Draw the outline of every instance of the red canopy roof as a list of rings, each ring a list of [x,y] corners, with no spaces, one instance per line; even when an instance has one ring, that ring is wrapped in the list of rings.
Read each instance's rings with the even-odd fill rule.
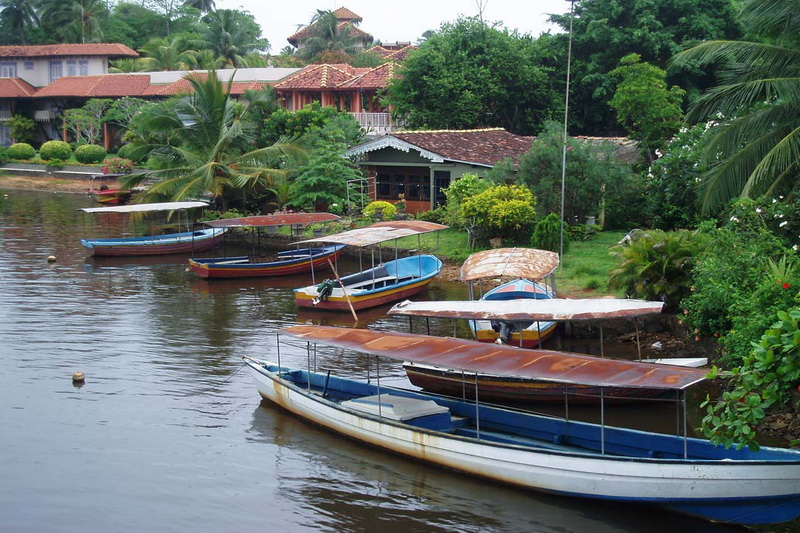
[[[616,387],[638,387],[671,390],[684,389],[705,379],[708,370],[601,358],[547,350],[532,350],[459,339],[390,332],[308,325],[285,327],[281,333],[310,342],[406,361],[430,364],[446,368],[486,374],[563,383]]]

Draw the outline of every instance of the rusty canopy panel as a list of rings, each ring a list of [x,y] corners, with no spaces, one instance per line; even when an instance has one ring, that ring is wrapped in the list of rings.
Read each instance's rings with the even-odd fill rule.
[[[389,315],[399,315],[482,320],[502,320],[511,322],[600,320],[637,317],[660,314],[664,305],[662,302],[628,299],[588,298],[590,299],[550,299],[534,300],[528,299],[497,301],[484,300],[476,301],[427,301],[413,302],[407,300],[397,304],[389,311]]]
[[[446,368],[478,373],[562,383],[614,387],[637,387],[670,390],[684,389],[705,379],[706,370],[668,365],[662,365],[607,359],[549,350],[533,350],[466,340],[390,332],[308,325],[283,328],[281,333],[306,341],[416,363],[425,363]]]
[[[411,220],[400,220],[375,223],[369,226],[322,237],[300,241],[295,244],[317,243],[322,242],[344,244],[359,247],[364,247],[403,237],[422,234],[447,228],[448,226],[430,222]]]
[[[553,273],[559,265],[559,257],[557,253],[544,250],[521,248],[499,248],[475,253],[468,257],[461,267],[461,281],[474,281],[480,279],[496,277],[509,277],[533,280],[541,280]]]
[[[219,228],[242,227],[261,227],[295,225],[307,225],[313,223],[325,222],[337,220],[341,217],[330,213],[284,213],[280,214],[274,214],[235,218],[207,221],[203,223],[209,226]]]

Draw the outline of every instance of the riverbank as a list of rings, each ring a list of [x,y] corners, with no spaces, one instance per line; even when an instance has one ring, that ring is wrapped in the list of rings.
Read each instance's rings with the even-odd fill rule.
[[[0,175],[0,188],[13,189],[33,190],[55,192],[81,194],[86,193],[89,189],[89,179],[79,178],[45,177],[33,176]],[[117,186],[114,180],[103,181],[104,185],[113,186]]]

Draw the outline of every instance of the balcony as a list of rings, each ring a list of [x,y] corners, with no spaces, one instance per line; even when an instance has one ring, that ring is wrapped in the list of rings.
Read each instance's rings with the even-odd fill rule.
[[[358,122],[361,128],[365,130],[367,134],[380,135],[391,133],[395,129],[400,129],[403,125],[398,121],[392,121],[391,117],[389,113],[377,113],[373,112],[369,113],[366,112],[362,113],[350,113]]]

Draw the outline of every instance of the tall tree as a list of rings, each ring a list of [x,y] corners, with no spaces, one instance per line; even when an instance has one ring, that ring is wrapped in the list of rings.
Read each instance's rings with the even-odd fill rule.
[[[652,164],[656,151],[664,148],[665,144],[678,132],[682,124],[683,113],[681,107],[682,101],[685,91],[677,86],[667,89],[665,80],[666,72],[658,67],[641,62],[638,54],[631,54],[622,58],[619,67],[609,73],[621,79],[609,104],[617,113],[617,119],[627,130],[631,138],[638,141],[642,152],[648,162]]]
[[[201,37],[197,44],[198,48],[211,50],[220,61],[222,68],[236,68],[249,66],[245,58],[250,53],[269,50],[269,42],[261,36],[261,31],[260,27],[250,13],[233,10],[217,10],[205,16],[202,20],[206,25],[202,29]]]
[[[607,134],[617,135],[620,131],[609,103],[614,94],[615,84],[610,72],[617,67],[621,58],[632,53],[640,54],[642,61],[666,69],[669,59],[689,42],[713,39],[735,39],[742,33],[736,19],[738,0],[582,0],[573,2],[574,12],[572,19],[572,51],[570,97],[571,132],[594,135]],[[554,68],[560,92],[564,92],[569,34],[571,19],[568,11],[563,14],[552,15],[550,20],[562,27],[563,33],[544,37],[550,51],[545,64]],[[668,70],[668,84],[682,86],[692,98],[698,92],[693,88],[708,86],[711,79],[688,63],[684,68]]]
[[[474,18],[462,18],[454,23],[446,23],[408,56],[401,66],[400,76],[392,81],[388,93],[388,101],[395,109],[397,114],[405,118],[412,127],[425,127],[437,129],[488,127],[502,127],[515,133],[532,134],[539,130],[546,119],[552,116],[556,108],[555,94],[551,91],[546,70],[539,66],[541,55],[537,44],[528,36],[523,36],[487,25]]]
[[[195,8],[204,13],[209,13],[215,10],[215,0],[184,0],[184,6]]]
[[[81,43],[96,42],[102,42],[103,38],[102,25],[108,16],[108,10],[104,0],[73,0],[69,2],[64,2],[60,0],[43,0],[41,18],[43,26],[54,36],[62,42],[77,42]]]
[[[191,49],[189,44],[186,39],[179,35],[171,38],[159,38],[153,39],[146,43],[140,50],[143,57],[138,60],[146,67],[146,70],[156,71],[189,70],[193,68],[197,63],[196,59],[198,52]]]
[[[39,25],[39,18],[33,3],[31,0],[2,0],[0,3],[0,21],[5,29],[9,30],[16,36],[19,43],[26,44],[29,30]]]
[[[720,69],[720,84],[706,92],[690,111],[688,119],[693,121],[711,118],[721,121],[706,145],[705,159],[711,166],[701,184],[701,199],[704,211],[710,213],[737,197],[756,197],[766,194],[778,197],[796,189],[800,175],[800,3],[781,0],[745,0],[740,18],[758,40],[747,41],[716,41],[704,42],[676,56],[675,63],[680,65],[689,62],[717,65]]]
[[[138,186],[145,180],[155,182],[147,188],[145,199],[165,199],[178,200],[201,197],[208,194],[225,202],[250,189],[264,190],[273,185],[275,177],[284,175],[292,168],[291,161],[304,156],[304,152],[292,143],[279,142],[271,146],[254,149],[256,124],[251,118],[251,109],[259,103],[252,101],[240,105],[230,97],[230,82],[226,87],[213,71],[202,77],[190,76],[186,78],[192,89],[191,94],[174,98],[162,104],[145,108],[136,121],[144,133],[132,145],[131,156],[138,160],[146,153],[158,169],[126,177],[124,185],[128,187]],[[152,136],[147,136],[147,131],[155,132]]]

